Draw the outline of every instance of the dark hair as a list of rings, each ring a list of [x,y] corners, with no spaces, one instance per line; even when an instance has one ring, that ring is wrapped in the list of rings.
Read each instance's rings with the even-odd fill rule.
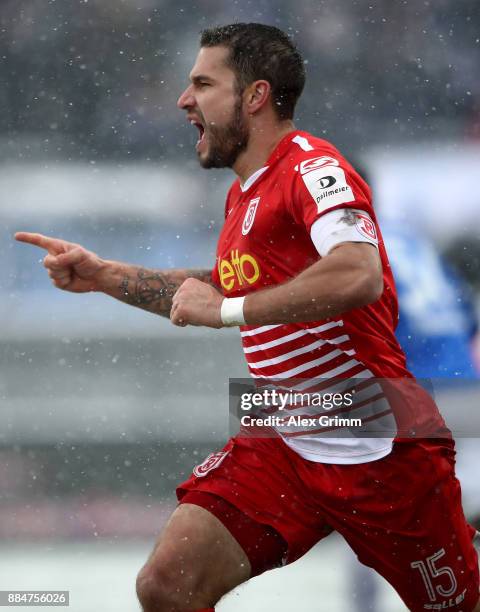
[[[256,80],[266,80],[271,84],[273,105],[278,117],[282,119],[292,119],[296,103],[302,92],[305,81],[305,71],[302,56],[288,36],[276,27],[257,23],[236,23],[203,30],[201,34],[200,45],[205,47],[223,46],[230,50],[228,64],[235,73],[240,91]]]

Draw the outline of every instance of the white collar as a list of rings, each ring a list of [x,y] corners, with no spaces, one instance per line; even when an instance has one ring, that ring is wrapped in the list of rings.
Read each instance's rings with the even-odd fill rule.
[[[253,184],[268,168],[268,166],[266,166],[261,168],[256,171],[249,177],[248,178],[243,185],[240,185],[241,191],[244,192],[248,190]]]

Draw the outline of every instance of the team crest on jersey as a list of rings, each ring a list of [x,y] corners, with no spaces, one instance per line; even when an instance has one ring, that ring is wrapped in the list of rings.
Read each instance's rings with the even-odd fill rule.
[[[371,218],[367,214],[363,213],[356,213],[356,228],[359,233],[368,239],[378,243],[377,233],[376,230],[375,225]]]
[[[256,211],[260,200],[260,196],[251,200],[248,207],[242,226],[242,235],[247,235],[251,228],[253,224],[255,217]]]
[[[193,474],[197,477],[203,477],[207,475],[210,471],[216,468],[220,465],[227,455],[229,451],[220,451],[215,453],[209,454],[206,458],[201,464],[196,466],[193,470]]]

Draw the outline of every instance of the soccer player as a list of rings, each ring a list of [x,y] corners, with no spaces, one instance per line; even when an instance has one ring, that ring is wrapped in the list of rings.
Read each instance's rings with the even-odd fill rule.
[[[177,102],[199,134],[196,151],[203,168],[231,167],[237,176],[226,199],[225,222],[219,237],[214,270],[151,270],[104,259],[78,245],[36,234],[18,233],[17,239],[46,249],[45,265],[56,287],[76,292],[101,291],[127,303],[169,317],[175,325],[239,326],[249,370],[256,381],[331,378],[409,378],[403,354],[393,334],[398,310],[392,276],[372,205],[369,188],[332,144],[296,129],[291,119],[305,80],[303,59],[286,34],[268,25],[239,23],[204,31],[188,86]],[[137,593],[145,612],[211,611],[220,598],[240,583],[271,568],[294,561],[334,529],[341,533],[362,561],[382,574],[394,587],[411,610],[478,611],[478,565],[472,541],[474,530],[466,523],[461,506],[459,485],[454,474],[454,446],[450,438],[333,437],[308,427],[303,431],[280,431],[276,437],[235,436],[221,451],[211,454],[176,491],[180,502],[137,579]],[[372,421],[388,419],[383,403],[370,398],[363,406]],[[414,412],[418,408],[413,401],[404,410]]]

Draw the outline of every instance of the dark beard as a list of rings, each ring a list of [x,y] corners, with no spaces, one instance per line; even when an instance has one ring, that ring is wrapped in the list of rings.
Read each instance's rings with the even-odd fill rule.
[[[242,99],[240,96],[235,105],[232,119],[228,125],[221,127],[214,125],[208,127],[208,131],[209,147],[207,157],[203,159],[199,159],[201,166],[206,169],[232,167],[236,160],[239,154],[247,148],[249,138],[248,129],[242,113]]]

